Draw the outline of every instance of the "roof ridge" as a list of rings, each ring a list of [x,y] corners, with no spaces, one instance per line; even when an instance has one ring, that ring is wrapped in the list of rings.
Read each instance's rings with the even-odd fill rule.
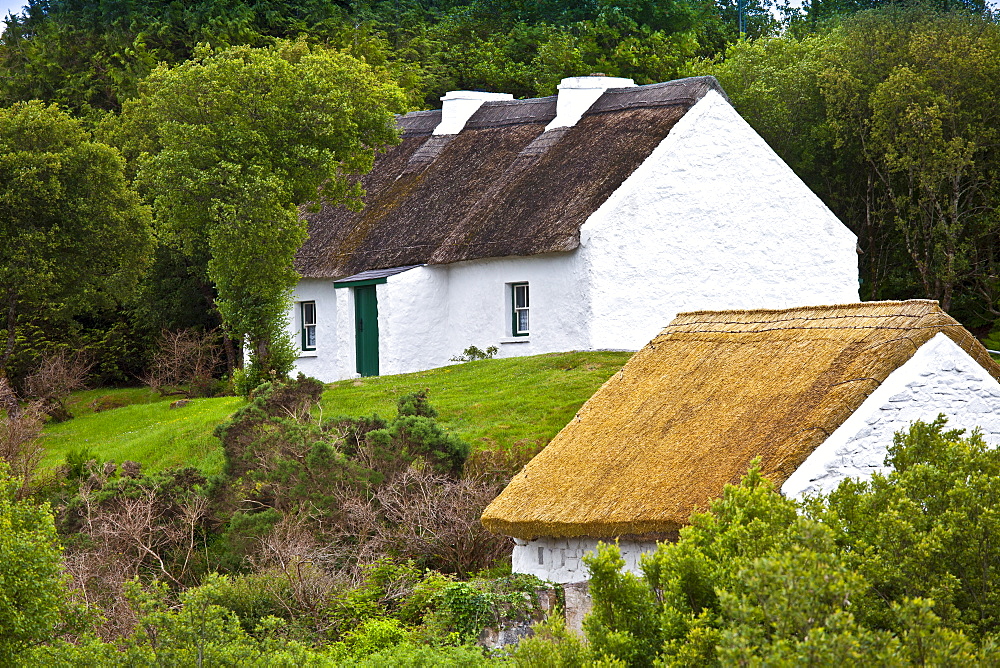
[[[728,329],[702,329],[683,332],[663,332],[658,336],[663,336],[673,333],[698,334],[714,333],[737,334],[753,334],[777,331],[816,330],[861,330],[865,329],[878,330],[904,330],[908,331],[924,329],[941,329],[945,327],[953,327],[964,328],[960,323],[938,323],[933,325],[901,325],[897,326],[885,325],[855,326],[851,327],[841,326],[831,326],[827,325],[814,327],[777,327],[754,329],[743,331]],[[767,322],[761,323],[738,323],[741,324],[772,324]]]
[[[713,310],[707,309],[679,312],[675,318],[688,316],[705,315],[710,314],[720,316],[731,314],[772,313],[776,314],[811,311],[840,310],[854,310],[882,306],[924,305],[937,307],[937,310],[941,310],[938,300],[924,299],[911,299],[907,300],[887,300],[807,306],[800,306],[776,308],[741,309]],[[875,314],[853,316],[827,316],[830,317],[888,317]],[[908,315],[902,313],[894,315]]]

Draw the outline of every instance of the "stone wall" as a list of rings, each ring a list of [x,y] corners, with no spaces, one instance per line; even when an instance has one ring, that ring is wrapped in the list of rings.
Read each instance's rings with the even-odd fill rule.
[[[514,572],[531,574],[545,580],[562,584],[589,580],[589,573],[582,560],[584,554],[596,552],[598,542],[613,543],[615,539],[597,539],[589,537],[565,538],[542,537],[529,541],[516,540],[512,556],[512,568]],[[620,540],[618,544],[628,572],[639,573],[639,563],[642,555],[656,550],[656,541],[636,541]]]

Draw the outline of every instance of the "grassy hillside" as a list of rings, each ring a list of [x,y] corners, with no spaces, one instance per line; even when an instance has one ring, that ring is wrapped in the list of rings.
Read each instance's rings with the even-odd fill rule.
[[[442,424],[478,448],[504,446],[523,441],[548,441],[568,422],[586,399],[630,358],[630,352],[576,352],[472,362],[410,374],[344,381],[330,385],[322,398],[323,418],[338,415],[362,416],[377,413],[387,418],[395,415],[395,400],[402,394],[426,388]],[[118,461],[131,459],[154,471],[178,465],[195,465],[209,473],[219,471],[223,462],[221,450],[211,431],[243,403],[237,398],[197,399],[182,407],[170,409],[171,400],[141,389],[87,391],[75,395],[70,408],[77,418],[45,428],[45,467],[63,463],[68,452],[87,447],[100,459]],[[94,412],[92,404],[103,401],[129,404],[120,408]]]
[[[47,451],[42,466],[54,466],[64,462],[67,454],[73,450],[88,449],[100,459],[113,461],[134,460],[151,470],[159,470],[180,465],[194,465],[208,472],[220,472],[223,462],[219,441],[212,436],[212,430],[243,402],[238,398],[197,399],[182,407],[172,409],[169,404],[177,397],[161,398],[146,390],[127,389],[84,392],[75,396],[71,409],[76,417],[69,421],[47,426],[43,443]],[[119,401],[136,401],[125,406],[94,413],[90,404],[101,397]]]

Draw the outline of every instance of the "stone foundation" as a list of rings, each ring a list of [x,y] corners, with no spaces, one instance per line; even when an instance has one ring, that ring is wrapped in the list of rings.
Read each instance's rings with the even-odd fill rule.
[[[598,542],[615,543],[614,539],[600,539],[585,536],[574,538],[562,538],[540,537],[530,541],[516,540],[512,555],[512,568],[514,572],[533,574],[541,579],[562,584],[580,582],[589,580],[589,572],[582,561],[583,556],[589,553],[595,553]],[[625,561],[625,571],[640,574],[639,564],[641,556],[656,550],[656,540],[619,540],[617,544]]]

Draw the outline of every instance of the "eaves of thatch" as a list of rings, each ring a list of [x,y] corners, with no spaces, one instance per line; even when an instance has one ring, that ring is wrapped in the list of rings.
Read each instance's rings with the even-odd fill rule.
[[[726,483],[738,483],[755,457],[760,457],[764,475],[780,486],[821,442],[830,436],[893,371],[907,361],[921,345],[942,331],[1000,381],[1000,369],[982,345],[933,301],[917,300],[789,309],[682,313],[583,406],[575,418],[520,472],[484,512],[482,522],[491,531],[520,538],[587,536],[599,537],[672,532],[686,523],[692,511],[706,508],[710,500],[720,496]]]
[[[307,214],[309,237],[297,256],[297,270],[305,278],[339,278],[364,271],[405,265],[447,263],[491,257],[520,256],[572,250],[579,245],[580,226],[652,152],[686,111],[711,90],[722,91],[713,77],[698,77],[653,85],[607,90],[573,127],[542,131],[556,114],[556,97],[484,103],[458,135],[432,136],[442,112],[415,112],[399,118],[402,142],[381,152],[371,173],[362,179],[365,207],[358,213],[339,207],[325,207],[315,214]]]

